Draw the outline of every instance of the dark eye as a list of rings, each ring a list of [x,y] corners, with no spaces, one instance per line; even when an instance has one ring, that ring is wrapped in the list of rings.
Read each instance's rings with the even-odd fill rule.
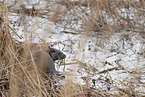
[[[54,52],[55,52],[55,50],[51,51]]]

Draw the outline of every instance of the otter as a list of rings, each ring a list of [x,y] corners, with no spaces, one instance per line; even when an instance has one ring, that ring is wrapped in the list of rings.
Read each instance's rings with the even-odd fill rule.
[[[32,53],[33,58],[35,63],[37,67],[41,74],[42,73],[47,73],[45,74],[50,73],[58,73],[58,71],[56,71],[54,62],[56,61],[54,60],[61,60],[66,58],[66,55],[62,52],[54,48],[49,48],[44,51],[38,50],[37,50]],[[31,59],[31,58],[30,54],[27,59]],[[32,60],[31,61],[32,63]]]

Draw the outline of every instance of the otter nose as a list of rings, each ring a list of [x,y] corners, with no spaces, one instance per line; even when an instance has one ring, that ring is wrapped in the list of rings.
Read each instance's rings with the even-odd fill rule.
[[[67,58],[66,57],[66,55],[63,55],[63,59]]]

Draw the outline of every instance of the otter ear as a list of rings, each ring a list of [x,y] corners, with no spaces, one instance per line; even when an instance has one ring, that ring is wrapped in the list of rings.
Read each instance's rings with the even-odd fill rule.
[[[50,45],[44,50],[49,54],[50,53],[50,49],[51,49]]]

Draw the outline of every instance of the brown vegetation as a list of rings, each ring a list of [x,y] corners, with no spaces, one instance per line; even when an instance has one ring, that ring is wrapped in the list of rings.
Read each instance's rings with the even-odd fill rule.
[[[103,47],[103,41],[113,33],[122,31],[121,30],[138,32],[143,36],[145,32],[145,20],[145,14],[144,10],[145,8],[145,4],[144,0],[135,1],[127,0],[94,0],[72,1],[73,0],[57,1],[57,0],[52,3],[47,2],[49,5],[42,9],[36,9],[34,4],[31,9],[27,8],[22,4],[16,3],[14,5],[19,5],[20,9],[7,6],[7,0],[0,4],[0,57],[0,96],[6,96],[11,97],[24,96],[24,95],[29,97],[33,96],[58,97],[98,97],[107,96],[137,97],[141,97],[145,95],[145,92],[138,92],[135,88],[135,86],[142,85],[143,88],[145,84],[140,77],[144,74],[144,68],[138,69],[137,67],[134,71],[129,71],[118,62],[121,60],[116,60],[117,67],[106,69],[100,71],[95,67],[83,62],[77,61],[80,66],[78,72],[81,73],[81,68],[89,75],[94,76],[94,71],[101,77],[98,79],[92,78],[89,76],[82,77],[82,79],[85,83],[85,85],[76,84],[73,80],[67,80],[62,84],[57,80],[63,79],[58,76],[46,75],[48,80],[46,82],[46,78],[44,78],[38,73],[40,72],[37,68],[35,64],[33,64],[33,68],[34,72],[29,71],[28,67],[25,63],[29,52],[31,59],[33,55],[33,51],[42,49],[44,51],[50,44],[45,42],[39,43],[33,43],[28,40],[21,42],[13,38],[12,34],[16,35],[19,39],[23,39],[18,34],[15,29],[9,25],[10,21],[8,17],[9,13],[16,13],[24,20],[19,20],[27,23],[25,15],[36,17],[44,18],[44,14],[50,20],[57,24],[63,24],[63,29],[68,28],[73,31],[68,32],[64,30],[62,33],[65,32],[65,33],[75,35],[80,33],[86,35],[95,36],[98,38],[102,37],[101,44],[99,44],[99,47]],[[125,80],[121,81],[121,86],[126,88],[121,88],[117,86],[118,83],[110,77],[103,77],[100,75],[108,73],[114,70],[122,70],[131,76],[134,81],[130,80]],[[104,86],[108,87],[105,89],[99,86],[96,89],[96,81],[100,81]],[[122,37],[123,39],[130,40],[129,34],[123,34]],[[73,24],[80,25],[78,21],[82,23],[80,28],[78,29],[73,28]],[[113,92],[110,92],[110,88],[113,88],[117,91]],[[107,64],[112,65],[106,61],[101,63],[105,65]],[[24,33],[28,30],[24,27]],[[45,53],[48,58],[50,56]],[[35,63],[32,58],[32,63]],[[20,23],[15,23],[18,25]],[[115,50],[113,48],[112,52]],[[25,26],[25,23],[22,24]]]

